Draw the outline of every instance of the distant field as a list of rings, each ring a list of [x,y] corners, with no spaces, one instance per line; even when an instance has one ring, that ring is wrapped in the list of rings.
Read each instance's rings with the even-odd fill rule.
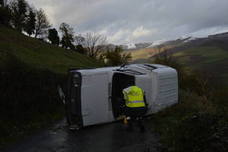
[[[132,58],[132,60],[143,59],[147,59],[154,55],[158,53],[158,50],[156,49],[150,48],[146,48],[144,49],[136,50],[131,52]]]
[[[212,47],[198,47],[185,50],[175,53],[173,55],[179,62],[187,67],[192,68],[199,71],[203,72],[203,73],[218,79],[218,81],[222,82],[224,81],[228,86],[228,81],[227,83],[228,77],[228,50],[218,47],[214,46]]]
[[[197,48],[194,48],[186,50],[181,51],[174,54],[172,55],[178,59],[184,64],[190,65],[195,67],[199,66],[203,66],[209,64],[216,64],[222,62],[226,62],[226,59],[228,59],[228,50],[226,50],[216,47],[201,47]]]
[[[135,50],[131,52],[132,58],[133,61],[145,59],[151,58],[153,56],[162,52],[167,49],[171,48],[173,46],[168,46],[167,44],[167,46],[159,48],[159,49],[155,47],[156,48],[147,48],[136,50]]]
[[[197,47],[199,48],[195,48],[184,50],[180,52],[175,53],[172,55],[184,65],[187,65],[193,67],[197,69],[200,68],[200,69],[205,68],[215,67],[218,68],[223,67],[224,71],[222,72],[228,72],[228,50],[226,50],[216,47]],[[216,73],[216,70],[215,71]]]

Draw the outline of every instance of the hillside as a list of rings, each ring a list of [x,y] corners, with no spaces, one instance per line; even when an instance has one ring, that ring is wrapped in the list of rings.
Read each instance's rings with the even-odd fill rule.
[[[207,37],[203,38],[189,39],[169,41],[156,47],[139,50],[132,52],[133,59],[135,63],[146,62],[150,62],[155,58],[157,54],[165,54],[172,55],[179,63],[183,65],[187,68],[193,69],[202,73],[215,80],[217,84],[220,83],[226,82],[228,87],[227,81],[223,81],[228,79],[228,33],[220,33],[222,34],[211,35]],[[163,53],[165,49],[167,51],[164,53]]]
[[[152,124],[157,124],[156,129],[160,134],[162,143],[167,146],[167,150],[163,151],[190,151],[228,151],[227,141],[228,133],[228,106],[227,102],[228,82],[228,40],[224,34],[211,37],[198,39],[190,41],[182,45],[177,46],[147,60],[153,60],[150,62],[154,62],[168,65],[178,69],[179,95],[179,104],[164,110],[154,116],[155,120]]]
[[[218,46],[205,47],[201,46],[194,48],[186,49],[182,51],[174,53],[173,56],[181,63],[186,66],[188,66],[194,69],[199,70],[200,70],[207,73],[209,75],[213,75],[217,77],[222,78],[221,80],[224,80],[228,78],[228,50],[222,48]]]
[[[66,88],[67,77],[66,76],[68,69],[74,67],[80,68],[87,67],[96,67],[101,66],[101,64],[83,55],[57,47],[33,38],[28,37],[14,30],[0,26],[0,90],[1,94],[0,99],[0,150],[1,152],[1,147],[24,136],[28,135],[38,129],[46,127],[57,120],[62,119],[64,114],[64,107],[58,95],[57,86],[60,85],[64,88]]]
[[[172,40],[163,42],[158,44],[158,45],[153,44],[147,48],[134,50],[130,53],[132,53],[133,60],[137,62],[137,60],[148,59],[148,57],[151,57],[166,50],[167,50],[172,53],[180,51],[187,49],[192,48],[203,46],[210,46],[208,47],[215,45],[220,46],[224,48],[227,48],[228,37],[228,33],[219,33],[221,34],[209,35],[208,37],[200,38],[189,37],[181,39]]]
[[[134,61],[139,60],[144,60],[149,58],[155,55],[164,51],[165,50],[177,47],[182,46],[182,44],[190,39],[190,37],[187,38],[174,40],[173,40],[162,42],[153,43],[150,45],[146,47],[137,49],[131,51],[132,57],[132,58]]]
[[[165,50],[174,48],[182,44],[175,44],[177,43],[173,44],[167,43],[165,44],[164,44],[148,48],[145,48],[131,51],[132,59],[132,60],[137,62],[139,60],[144,60],[149,58],[153,56],[163,52]]]
[[[15,57],[26,64],[27,64],[35,68],[46,70],[57,73],[66,73],[69,68],[72,67],[94,67],[99,65],[99,64],[89,58],[85,56],[75,52],[69,51],[63,49],[52,45],[33,38],[30,38],[21,34],[14,30],[3,27],[0,26],[0,62],[1,66],[5,62],[7,54],[13,55]]]
[[[209,38],[211,39],[204,40],[196,45],[191,45],[174,49],[169,50],[172,55],[177,61],[185,66],[201,72],[202,73],[203,73],[214,80],[218,84],[225,84],[225,86],[228,86],[227,79],[228,81],[228,40],[226,39],[220,39],[216,38],[213,39]]]

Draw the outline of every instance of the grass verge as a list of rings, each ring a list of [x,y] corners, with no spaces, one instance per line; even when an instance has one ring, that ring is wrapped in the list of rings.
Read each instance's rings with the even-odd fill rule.
[[[191,70],[187,70],[176,61],[170,57],[166,56],[165,57],[161,57],[155,60],[156,62],[168,65],[177,69],[179,73],[180,88],[179,99],[179,103],[160,112],[152,116],[152,121],[155,125],[155,131],[159,132],[161,136],[161,141],[165,147],[164,147],[163,151],[178,152],[223,152],[228,152],[228,105],[227,100],[228,96],[227,94],[228,90],[225,84],[219,86],[215,84],[212,80],[200,72],[196,72]]]

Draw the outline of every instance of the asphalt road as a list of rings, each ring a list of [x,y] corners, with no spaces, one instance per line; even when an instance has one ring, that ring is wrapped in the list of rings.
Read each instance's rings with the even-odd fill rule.
[[[125,151],[133,152],[157,152],[160,146],[158,140],[158,136],[152,133],[150,124],[145,123],[146,129],[146,133],[140,133],[139,129],[136,126],[132,132],[126,131],[125,126],[120,122],[90,127],[85,128],[81,130],[73,132],[69,130],[65,124],[65,119],[47,130],[42,131],[15,144],[7,148],[4,152],[127,152]]]

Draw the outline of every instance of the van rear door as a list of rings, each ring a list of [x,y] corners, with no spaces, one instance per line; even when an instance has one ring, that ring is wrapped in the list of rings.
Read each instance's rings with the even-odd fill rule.
[[[83,82],[81,92],[82,100],[81,105],[82,103],[82,109],[83,125],[85,126],[103,123],[113,121],[110,117],[110,112],[112,115],[112,111],[110,111],[108,99],[109,99],[108,91],[109,81],[108,77],[109,78],[107,73],[100,73],[96,74],[83,76],[82,81]]]

